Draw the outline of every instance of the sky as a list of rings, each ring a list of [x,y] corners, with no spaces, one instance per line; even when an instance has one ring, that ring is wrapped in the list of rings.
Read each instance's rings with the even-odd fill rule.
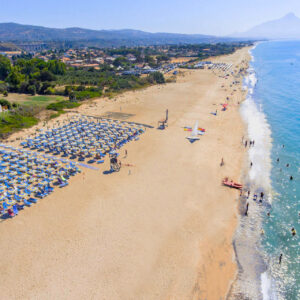
[[[77,27],[96,29],[136,29],[153,32],[191,33],[221,35],[227,35],[237,32],[242,32],[263,22],[279,18],[290,12],[294,13],[300,18],[300,0],[49,0],[0,0],[0,22],[14,22],[22,24],[37,25],[56,28]]]

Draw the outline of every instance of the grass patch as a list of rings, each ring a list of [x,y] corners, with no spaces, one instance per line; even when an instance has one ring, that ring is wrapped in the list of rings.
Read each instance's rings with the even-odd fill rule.
[[[36,96],[28,97],[27,100],[37,102],[45,102],[53,100],[53,98],[49,96],[40,95]]]
[[[65,100],[65,97],[59,96],[52,96],[42,95],[38,95],[36,96],[32,96],[26,97],[26,100],[21,103],[27,106],[37,106],[45,108],[49,104]]]
[[[62,101],[58,102],[49,104],[46,108],[49,110],[53,110],[59,112],[63,112],[64,109],[70,109],[78,107],[81,105],[80,103],[68,101]]]
[[[29,128],[37,124],[39,120],[37,118],[26,113],[24,114],[20,112],[16,111],[12,111],[8,112],[4,112],[0,113],[0,137],[3,138],[7,137],[10,134],[24,128]]]

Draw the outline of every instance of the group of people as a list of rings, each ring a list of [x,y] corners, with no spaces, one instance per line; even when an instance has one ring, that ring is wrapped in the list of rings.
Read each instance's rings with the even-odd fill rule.
[[[244,137],[242,138],[242,142],[244,145],[246,149],[248,145],[250,149],[250,147],[254,147],[255,143],[255,140],[248,140],[250,141],[246,140],[244,142]]]
[[[292,182],[293,179],[293,177],[291,174],[289,178]],[[290,164],[288,162],[286,165],[286,168],[289,168]],[[280,161],[279,157],[278,159],[277,157],[277,163],[281,162]],[[280,173],[282,170],[282,168],[280,168]],[[284,145],[283,144],[283,146],[284,146]]]
[[[253,197],[254,202],[255,201],[259,198],[259,200],[260,204],[263,200],[264,198],[264,194],[262,191],[260,194],[260,199],[259,196],[259,195],[255,193]],[[295,228],[293,226],[291,229],[291,234],[292,236],[296,236],[297,233]],[[246,216],[248,216],[249,205],[248,201],[246,204],[245,215]],[[283,253],[280,253],[278,263],[281,264],[283,257]],[[249,141],[249,147],[254,146],[255,141]],[[251,190],[247,191],[247,200],[250,196],[250,191]],[[291,167],[289,163],[286,163],[285,167],[287,168]],[[289,180],[291,181],[294,179],[292,175],[290,175]],[[248,142],[247,140],[246,140],[244,144],[246,149]],[[268,218],[271,214],[269,210],[267,213]],[[280,160],[281,159],[277,158],[277,164],[279,164]],[[263,228],[261,231],[261,234],[264,234]],[[250,162],[250,167],[252,167],[252,162]],[[283,146],[282,144],[282,148],[285,148],[284,144]],[[280,169],[280,173],[282,171],[281,167]],[[300,211],[299,213],[298,212],[300,218]],[[241,194],[242,196],[242,191]]]

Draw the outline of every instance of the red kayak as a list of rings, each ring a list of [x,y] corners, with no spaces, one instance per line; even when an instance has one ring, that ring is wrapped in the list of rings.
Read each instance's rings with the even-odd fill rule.
[[[239,189],[243,188],[243,185],[232,181],[233,180],[229,180],[228,178],[226,178],[222,181],[223,185],[233,188]]]

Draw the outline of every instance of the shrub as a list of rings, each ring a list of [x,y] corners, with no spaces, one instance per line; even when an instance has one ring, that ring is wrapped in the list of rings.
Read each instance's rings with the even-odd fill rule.
[[[66,100],[67,101],[62,101],[54,103],[49,104],[46,108],[49,110],[53,110],[59,112],[63,111],[64,108],[71,109],[71,108],[75,108],[80,106],[80,103],[68,101]]]
[[[30,87],[29,85],[27,89],[28,93],[29,93],[34,96],[36,93],[36,89],[35,85],[30,85]]]
[[[153,79],[153,81],[159,84],[161,84],[165,83],[165,79],[163,74],[160,72],[153,72],[155,73],[151,73],[149,76],[149,78]]]

